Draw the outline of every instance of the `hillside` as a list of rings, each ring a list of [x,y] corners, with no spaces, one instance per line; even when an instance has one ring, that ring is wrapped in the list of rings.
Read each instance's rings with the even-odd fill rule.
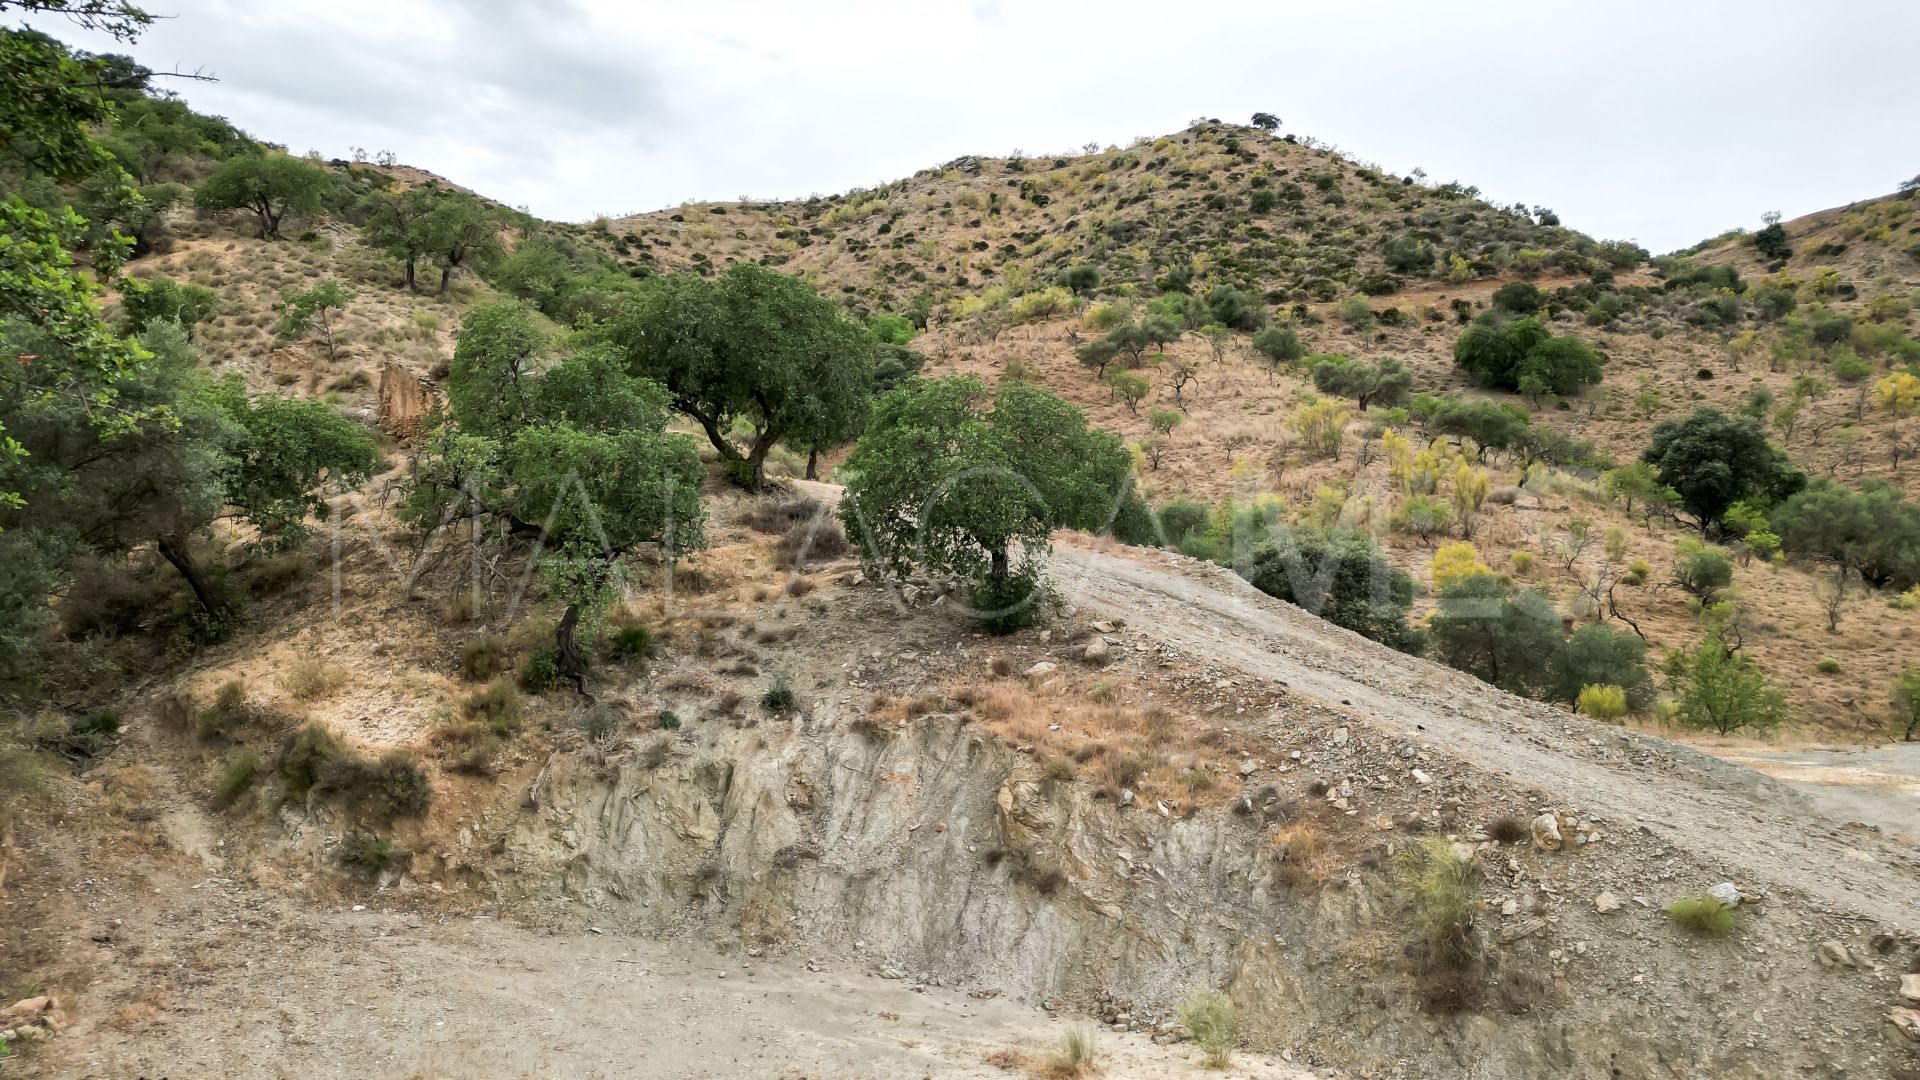
[[[0,89],[57,85],[72,109],[7,94],[52,156],[0,141],[8,261],[0,286],[0,599],[0,967],[0,1070],[27,1077],[230,1076],[1272,1077],[1359,1080],[1920,1075],[1920,770],[1885,752],[1920,610],[1920,523],[1908,460],[1917,198],[1901,195],[1660,258],[1563,227],[1549,209],[1488,206],[1468,187],[1392,177],[1277,131],[1205,121],[1168,137],[1056,159],[963,158],[879,189],[790,203],[702,204],[582,226],[538,221],[417,166],[288,156],[153,89],[137,65],[0,27]],[[1778,755],[1839,740],[1863,744],[1843,762]]]

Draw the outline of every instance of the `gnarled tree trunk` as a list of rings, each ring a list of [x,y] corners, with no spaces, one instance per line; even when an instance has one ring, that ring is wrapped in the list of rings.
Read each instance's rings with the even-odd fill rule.
[[[193,555],[186,537],[174,534],[158,538],[156,543],[160,554],[178,571],[188,584],[204,612],[210,616],[221,614],[228,606],[226,599],[208,577]]]
[[[569,604],[555,629],[557,668],[560,675],[572,683],[579,696],[586,697],[585,666],[576,634],[580,613],[578,604]]]

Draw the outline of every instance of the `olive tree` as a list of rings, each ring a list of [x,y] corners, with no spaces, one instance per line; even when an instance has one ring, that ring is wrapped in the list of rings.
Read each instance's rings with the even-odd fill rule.
[[[796,446],[828,447],[845,441],[860,430],[872,398],[876,344],[868,330],[799,279],[754,264],[737,262],[714,280],[690,274],[663,275],[641,283],[599,334],[622,349],[631,373],[663,384],[673,407],[699,422],[735,482],[757,492],[765,487],[765,461],[772,447],[783,439]],[[737,421],[751,429],[744,453],[730,434]]]
[[[205,210],[247,210],[256,215],[260,240],[280,239],[280,225],[286,213],[310,213],[319,209],[334,186],[334,177],[324,168],[283,153],[238,156],[223,163],[194,190],[195,207]]]
[[[474,309],[463,322],[449,379],[447,408],[419,461],[402,516],[428,530],[459,517],[495,518],[512,534],[536,541],[535,561],[551,595],[563,607],[554,642],[557,671],[585,695],[585,665],[578,639],[594,626],[619,587],[623,557],[649,544],[671,559],[704,546],[703,514],[699,491],[704,472],[689,438],[668,434],[668,392],[656,383],[630,374],[620,351],[605,344],[586,346],[553,363],[549,341],[529,308],[509,302]]]
[[[851,475],[841,510],[843,521],[875,571],[902,578],[916,568],[971,581],[975,600],[993,630],[1014,627],[1032,619],[1040,583],[1039,561],[1055,528],[1105,529],[1131,502],[1130,456],[1117,436],[1089,427],[1081,411],[1048,391],[1019,381],[1006,381],[993,393],[975,376],[912,381],[877,400],[869,426],[842,469]]]

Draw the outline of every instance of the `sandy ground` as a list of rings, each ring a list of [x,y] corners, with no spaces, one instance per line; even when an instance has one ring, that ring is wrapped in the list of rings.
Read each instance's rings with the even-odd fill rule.
[[[80,1078],[379,1078],[758,1078],[832,1080],[1007,1077],[1029,1071],[988,1064],[989,1055],[1013,1050],[1042,1063],[1070,1029],[1086,1023],[996,998],[977,1000],[961,990],[914,986],[830,958],[763,960],[693,944],[636,939],[582,929],[544,933],[492,918],[440,918],[385,911],[312,908],[216,877],[163,890],[175,902],[129,919],[108,950],[109,982],[167,979],[177,990],[146,1020],[91,1016],[43,1052],[39,1076]],[[1143,1079],[1215,1077],[1293,1080],[1309,1076],[1270,1058],[1241,1055],[1227,1073],[1200,1069],[1191,1048],[1101,1030],[1095,1036],[1102,1077]]]
[[[1845,821],[1859,821],[1888,831],[1920,835],[1920,743],[1901,743],[1870,747],[1810,747],[1790,749],[1742,748],[1711,751],[1718,755],[1799,787],[1822,812]]]

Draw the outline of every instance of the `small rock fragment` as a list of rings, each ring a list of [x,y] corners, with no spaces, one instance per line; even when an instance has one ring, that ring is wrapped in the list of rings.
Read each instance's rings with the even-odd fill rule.
[[[1594,899],[1594,906],[1597,913],[1605,914],[1618,910],[1620,906],[1620,900],[1613,893],[1603,891]]]
[[[1560,831],[1557,817],[1551,813],[1543,813],[1532,822],[1531,830],[1534,847],[1538,850],[1547,851],[1558,851],[1562,849],[1564,842]]]

